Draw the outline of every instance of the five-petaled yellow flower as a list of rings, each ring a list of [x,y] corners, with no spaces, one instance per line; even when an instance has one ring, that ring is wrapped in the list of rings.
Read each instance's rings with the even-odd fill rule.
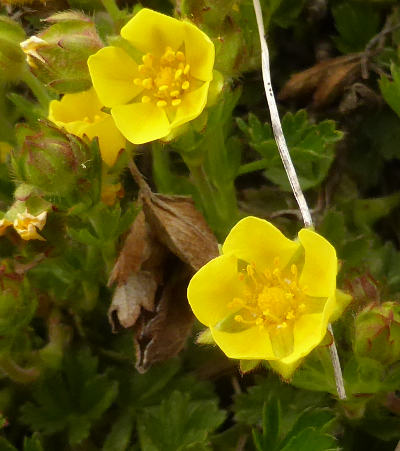
[[[228,357],[237,359],[268,360],[273,368],[286,378],[290,377],[303,358],[322,341],[326,333],[328,324],[343,306],[339,305],[336,295],[337,258],[335,250],[327,240],[312,230],[302,229],[298,235],[298,240],[293,241],[285,237],[278,229],[268,222],[254,217],[247,217],[239,222],[231,231],[223,244],[222,255],[210,261],[195,274],[188,287],[188,298],[193,311],[198,320],[210,328],[214,341]]]
[[[215,51],[212,41],[200,30],[189,22],[178,20],[148,9],[142,9],[121,29],[121,36],[134,47],[134,52],[129,54],[121,48],[113,46],[107,46],[88,58],[88,65],[94,88],[104,105],[111,108],[111,113],[119,130],[130,141],[135,144],[140,144],[168,136],[173,129],[199,116],[206,105],[208,90],[212,75]],[[131,55],[137,50],[142,60],[138,64]]]
[[[85,134],[90,140],[98,136],[100,150],[103,161],[110,167],[114,164],[120,150],[125,147],[126,141],[117,128],[111,115],[106,113],[102,110],[103,106],[96,94],[95,90],[92,88],[86,91],[70,94],[65,94],[60,101],[54,100],[50,103],[49,110],[49,119],[59,127],[66,129],[70,133],[82,138]]]

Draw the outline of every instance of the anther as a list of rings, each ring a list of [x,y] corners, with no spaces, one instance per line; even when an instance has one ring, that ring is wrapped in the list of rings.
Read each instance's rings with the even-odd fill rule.
[[[146,67],[143,65],[139,65],[138,67],[138,71],[141,73],[145,73],[146,71]]]
[[[179,70],[176,70],[174,78],[176,79],[174,80],[178,80],[181,76],[183,72],[181,69],[177,69]]]
[[[143,80],[142,84],[145,89],[151,89],[153,86],[153,82],[152,78],[147,78]]]
[[[164,92],[168,90],[168,85],[162,85],[161,86],[160,85],[158,89],[160,92]]]
[[[163,100],[159,100],[156,105],[158,105],[156,106],[162,108],[166,106],[167,106],[167,102]]]
[[[174,99],[171,101],[171,105],[175,107],[179,105],[181,103],[181,99]]]
[[[142,79],[139,78],[135,78],[134,80],[134,84],[137,86],[141,86],[142,84]]]
[[[148,96],[143,96],[141,100],[143,104],[144,103],[149,103],[151,100],[152,99]]]
[[[182,85],[181,87],[183,90],[187,90],[189,87],[190,86],[189,81],[185,81]]]
[[[189,64],[185,64],[187,65],[184,67],[184,70],[183,72],[186,76],[189,72],[190,70],[190,66]]]
[[[285,321],[283,322],[282,323],[277,325],[278,330],[279,329],[283,329],[287,327],[287,323]]]
[[[180,91],[178,90],[173,90],[175,91],[171,91],[170,94],[171,97],[178,97],[180,93]]]
[[[142,58],[143,63],[147,66],[150,67],[152,66],[153,58],[153,57],[150,53],[143,55]]]
[[[185,61],[185,56],[183,52],[179,51],[176,52],[176,58],[179,59],[177,60],[182,62]]]
[[[243,322],[243,317],[240,315],[235,315],[234,319],[238,322]]]

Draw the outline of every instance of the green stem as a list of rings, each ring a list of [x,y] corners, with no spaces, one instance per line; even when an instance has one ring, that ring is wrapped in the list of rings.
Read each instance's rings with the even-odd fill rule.
[[[119,9],[115,0],[101,0],[102,3],[104,7],[112,19],[114,23],[118,26],[120,25],[120,22],[122,18],[122,14],[120,9]]]
[[[252,172],[264,169],[268,166],[268,161],[265,159],[264,159],[252,162],[239,166],[238,175],[243,175]]]
[[[43,109],[47,112],[49,103],[51,101],[51,97],[44,85],[28,70],[25,70],[21,78],[21,79],[31,90],[39,102]]]

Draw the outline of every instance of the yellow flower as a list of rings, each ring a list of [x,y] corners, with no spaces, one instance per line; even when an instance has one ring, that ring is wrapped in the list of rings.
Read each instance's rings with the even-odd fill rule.
[[[70,133],[80,137],[87,136],[90,140],[98,136],[101,155],[103,160],[109,167],[114,164],[120,150],[125,147],[126,141],[116,127],[111,115],[102,111],[103,105],[99,100],[93,88],[86,91],[70,94],[65,94],[60,101],[54,100],[50,103],[49,110],[49,119],[59,127],[63,127]]]
[[[296,241],[289,240],[278,229],[268,222],[254,217],[247,217],[239,222],[230,232],[222,248],[222,255],[209,262],[194,275],[188,287],[188,299],[194,313],[201,322],[210,328],[214,341],[228,357],[237,359],[268,360],[273,368],[286,378],[290,377],[303,358],[323,340],[329,323],[338,310],[343,309],[336,295],[337,258],[335,250],[327,240],[312,230],[302,228]]]
[[[94,87],[104,105],[111,108],[111,113],[119,130],[131,143],[140,144],[166,137],[175,128],[199,116],[206,105],[208,89],[212,76],[215,50],[212,41],[201,31],[191,23],[175,19],[148,9],[142,9],[122,28],[121,35],[143,56],[139,64],[122,48],[111,46],[101,49],[87,60]]]
[[[0,220],[0,236],[4,235],[7,228],[13,224],[12,222],[4,218]]]
[[[45,240],[42,236],[37,233],[37,229],[42,230],[46,222],[47,212],[45,211],[36,216],[29,214],[26,209],[25,212],[17,214],[15,219],[13,223],[14,228],[21,238],[25,240],[29,240],[36,239],[44,241]]]

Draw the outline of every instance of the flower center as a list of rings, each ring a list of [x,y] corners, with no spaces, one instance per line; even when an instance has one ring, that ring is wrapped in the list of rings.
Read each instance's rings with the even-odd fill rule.
[[[233,308],[242,307],[235,317],[236,322],[252,325],[257,325],[260,329],[272,327],[278,329],[283,329],[295,321],[296,317],[300,316],[304,311],[306,307],[304,302],[305,298],[304,289],[299,286],[298,277],[298,269],[296,265],[291,265],[290,271],[284,272],[279,268],[279,259],[275,259],[273,269],[261,272],[257,270],[254,264],[247,265],[246,270],[239,272],[239,277],[245,285],[244,293],[241,298],[234,298],[229,307]]]
[[[134,79],[135,85],[144,87],[144,92],[141,100],[144,103],[154,102],[158,107],[163,108],[168,106],[177,107],[181,102],[181,97],[190,87],[190,65],[186,63],[186,59],[185,54],[181,51],[174,51],[168,46],[161,57],[156,57],[150,53],[145,54],[142,58],[143,64],[139,65],[139,77]]]

